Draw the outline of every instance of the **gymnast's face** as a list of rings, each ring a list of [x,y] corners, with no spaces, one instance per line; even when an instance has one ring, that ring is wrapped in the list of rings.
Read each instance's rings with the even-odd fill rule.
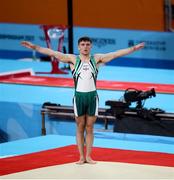
[[[78,47],[80,54],[85,55],[89,55],[92,47],[92,43],[89,41],[81,41],[78,46]]]

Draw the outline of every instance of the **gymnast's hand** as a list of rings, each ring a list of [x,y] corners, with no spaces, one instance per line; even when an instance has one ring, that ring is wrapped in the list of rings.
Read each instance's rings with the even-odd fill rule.
[[[28,41],[22,41],[21,44],[23,46],[30,49],[36,49],[36,45],[35,45]]]
[[[133,45],[133,49],[134,51],[139,50],[143,48],[144,48],[145,44],[144,42],[138,44],[134,46]]]

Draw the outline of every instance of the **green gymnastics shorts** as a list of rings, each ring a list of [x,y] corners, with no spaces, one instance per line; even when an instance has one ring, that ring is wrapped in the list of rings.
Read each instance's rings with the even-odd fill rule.
[[[94,116],[98,116],[98,106],[99,100],[98,96],[97,91],[85,92],[79,92],[75,91],[75,94],[73,99],[74,113],[76,117],[85,115]]]

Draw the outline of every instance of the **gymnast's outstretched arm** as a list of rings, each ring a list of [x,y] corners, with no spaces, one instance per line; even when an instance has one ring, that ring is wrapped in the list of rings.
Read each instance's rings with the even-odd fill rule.
[[[32,49],[42,54],[43,54],[54,57],[65,63],[72,63],[74,64],[75,59],[75,55],[71,54],[65,54],[61,52],[52,50],[52,49],[39,46],[32,43],[28,41],[23,41],[22,40],[21,45],[27,48]]]
[[[130,54],[143,48],[144,48],[145,44],[144,42],[143,42],[129,48],[121,49],[117,51],[104,54],[95,54],[95,56],[97,63],[106,63],[116,58],[126,55]]]

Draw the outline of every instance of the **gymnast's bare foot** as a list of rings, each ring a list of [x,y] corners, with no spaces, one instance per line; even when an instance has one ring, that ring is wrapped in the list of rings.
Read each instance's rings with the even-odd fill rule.
[[[80,158],[80,160],[76,162],[76,164],[81,165],[85,163],[86,162],[84,158]]]
[[[97,162],[91,159],[91,157],[86,157],[86,163],[92,164],[96,164]]]

